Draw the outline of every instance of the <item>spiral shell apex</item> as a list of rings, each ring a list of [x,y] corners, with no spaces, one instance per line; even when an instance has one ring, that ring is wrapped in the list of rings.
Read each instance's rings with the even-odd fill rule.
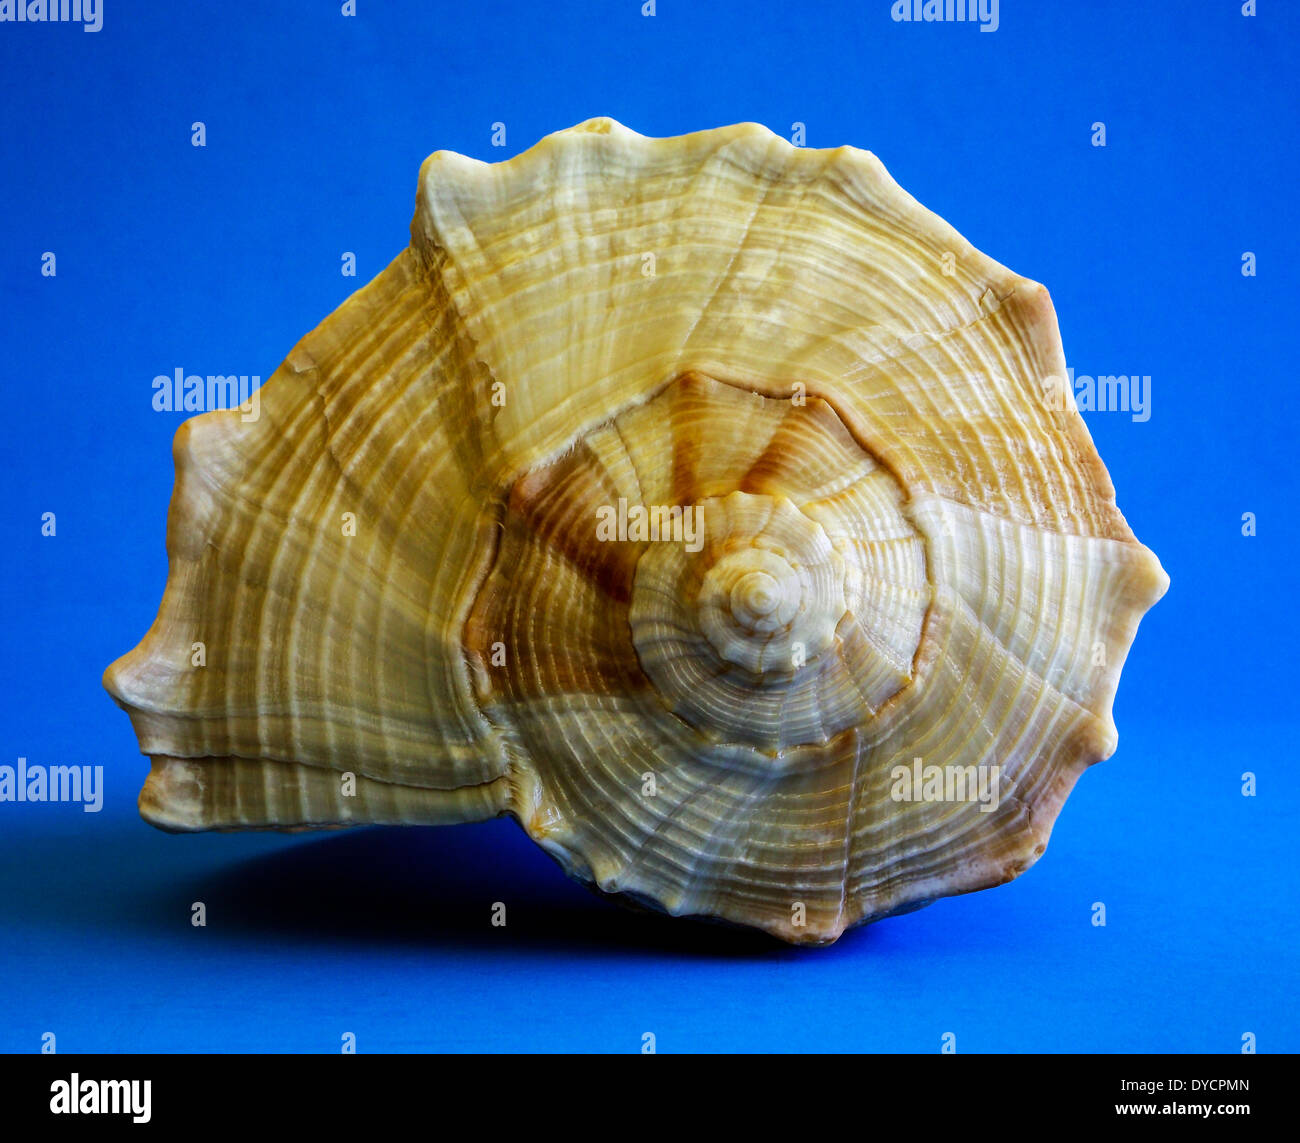
[[[673,914],[720,918],[805,944],[831,942],[848,927],[1014,878],[1042,855],[1054,820],[1080,771],[1115,750],[1112,698],[1139,619],[1168,586],[1158,560],[1132,536],[1070,393],[1048,292],[990,260],[900,189],[867,151],[799,149],[753,123],[656,140],[602,118],[550,136],[512,161],[491,165],[439,151],[422,166],[410,247],[297,345],[248,409],[205,413],[177,432],[167,588],[154,626],[104,677],[153,764],[139,801],[145,819],[168,830],[460,822],[509,814],[574,877]]]

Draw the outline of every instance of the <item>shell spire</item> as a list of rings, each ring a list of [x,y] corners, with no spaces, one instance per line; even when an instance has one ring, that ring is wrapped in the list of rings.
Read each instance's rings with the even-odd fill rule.
[[[1070,391],[1048,291],[989,259],[899,188],[870,152],[797,148],[754,123],[657,140],[600,118],[552,135],[504,164],[437,152],[422,165],[410,247],[298,344],[260,392],[255,416],[236,409],[194,417],[177,432],[167,586],[154,626],[104,677],[153,764],[139,803],[146,820],[172,830],[470,821],[508,813],[573,876],[674,914],[722,918],[802,943],[828,943],[850,926],[1012,879],[1042,855],[1055,817],[1082,769],[1115,751],[1112,698],[1140,617],[1168,587],[1158,560],[1132,536]]]

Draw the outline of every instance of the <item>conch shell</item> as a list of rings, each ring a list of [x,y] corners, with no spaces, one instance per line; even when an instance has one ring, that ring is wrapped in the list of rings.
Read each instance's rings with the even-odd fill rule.
[[[848,927],[1013,879],[1043,854],[1053,822],[1081,770],[1115,751],[1112,699],[1137,622],[1168,586],[1156,557],[1134,539],[1069,391],[1049,293],[988,258],[900,189],[870,152],[799,149],[753,123],[658,140],[600,118],[550,136],[509,162],[490,164],[439,151],[422,165],[410,247],[298,344],[260,392],[259,412],[215,411],[183,423],[175,439],[176,484],[168,523],[169,576],[159,615],[139,646],[107,670],[104,684],[129,715],[152,770],[139,798],[144,819],[168,830],[465,822],[508,813],[573,876],[644,905],[757,927],[794,943],[829,943]]]

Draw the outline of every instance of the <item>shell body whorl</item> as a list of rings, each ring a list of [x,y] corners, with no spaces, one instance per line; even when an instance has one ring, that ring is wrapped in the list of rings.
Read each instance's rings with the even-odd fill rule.
[[[1157,559],[1133,537],[1069,393],[1056,321],[1046,291],[990,260],[899,189],[869,153],[801,150],[752,124],[657,140],[600,119],[554,135],[502,165],[438,152],[422,167],[410,247],[299,344],[262,389],[255,417],[233,410],[196,417],[177,432],[167,591],[153,628],[105,677],[154,764],[140,801],[145,818],[169,829],[469,821],[508,812],[574,876],[673,913],[719,917],[804,943],[830,942],[847,927],[1015,877],[1042,853],[1056,815],[1080,772],[1116,748],[1111,703],[1138,621],[1168,585]]]

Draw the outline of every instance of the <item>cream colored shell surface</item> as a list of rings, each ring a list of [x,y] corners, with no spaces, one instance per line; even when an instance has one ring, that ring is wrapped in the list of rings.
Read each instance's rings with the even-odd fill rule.
[[[755,124],[652,140],[603,118],[558,133],[500,165],[439,151],[422,165],[410,247],[299,343],[262,389],[255,413],[213,412],[185,422],[175,440],[176,485],[168,523],[169,578],[158,617],[141,643],[105,674],[153,766],[139,802],[145,819],[172,830],[459,822],[509,813],[575,877],[675,914],[724,918],[806,944],[834,940],[846,927],[1015,877],[1037,859],[1078,773],[1116,748],[1111,701],[1139,619],[1168,584],[1156,558],[1133,538],[1069,392],[1055,316],[1046,290],[991,261],[901,190],[869,152],[799,149]],[[899,772],[915,765],[970,777],[997,772],[997,799],[908,797]]]

